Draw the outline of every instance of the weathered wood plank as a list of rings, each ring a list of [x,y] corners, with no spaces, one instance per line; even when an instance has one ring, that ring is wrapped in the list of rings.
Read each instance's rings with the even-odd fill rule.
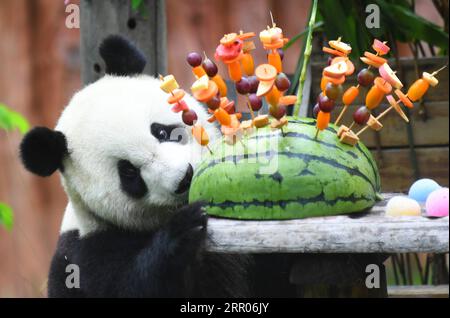
[[[388,286],[388,296],[392,298],[449,298],[449,285],[440,285],[436,286],[430,285],[421,285],[417,286]]]
[[[81,36],[82,74],[83,83],[87,84],[92,82],[104,75],[104,64],[98,53],[98,47],[102,40],[107,36],[113,34],[121,34],[132,40],[143,51],[147,58],[147,64],[144,72],[150,75],[165,74],[167,69],[166,31],[165,0],[144,0],[143,15],[131,8],[131,1],[125,0],[96,1],[88,0],[81,0],[80,6]]]
[[[388,195],[371,211],[364,215],[343,215],[339,216],[311,218],[300,220],[276,221],[245,221],[210,218],[208,228],[211,238],[207,246],[208,251],[238,253],[392,253],[429,252],[444,253],[449,251],[449,217],[434,219],[423,217],[386,217],[382,211],[382,206],[386,204],[386,199],[393,195]]]
[[[383,149],[379,152],[373,149],[372,153],[377,162],[381,177],[382,187],[382,191],[386,192],[393,191],[398,191],[403,192],[408,190],[411,185],[415,180],[410,155],[409,149],[397,149]],[[448,170],[449,162],[449,147],[417,147],[416,151],[419,168],[422,176],[433,179],[443,186],[449,186],[449,174]]]

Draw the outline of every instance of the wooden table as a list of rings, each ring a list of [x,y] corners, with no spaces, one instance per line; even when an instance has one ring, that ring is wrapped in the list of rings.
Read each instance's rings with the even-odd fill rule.
[[[383,263],[390,254],[415,252],[434,253],[447,253],[449,249],[449,218],[405,217],[389,217],[384,215],[384,209],[388,199],[395,194],[383,194],[384,199],[370,210],[362,213],[329,217],[320,217],[298,220],[276,221],[246,221],[210,218],[208,228],[211,238],[207,245],[209,251],[224,253],[268,254],[265,260],[277,267],[277,255],[290,256],[290,266],[289,281],[297,286],[297,296],[353,296],[380,297],[387,296],[386,277]],[[380,270],[380,288],[366,288],[366,280],[371,271],[366,268],[370,264],[375,264]]]

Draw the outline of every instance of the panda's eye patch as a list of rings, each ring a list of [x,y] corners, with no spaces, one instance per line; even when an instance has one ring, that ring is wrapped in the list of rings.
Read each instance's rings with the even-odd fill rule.
[[[118,167],[119,173],[121,177],[132,178],[133,178],[139,175],[140,173],[139,169],[137,168],[127,160],[120,160],[118,163]]]
[[[126,160],[120,160],[117,165],[118,167],[118,171],[122,190],[126,193],[131,197],[137,199],[142,198],[147,193],[148,189],[144,181],[141,176],[140,169],[134,166],[130,161]]]
[[[182,142],[186,140],[186,135],[185,130],[183,127],[176,125],[165,125],[158,123],[152,123],[151,128],[151,132],[154,137],[160,142]]]

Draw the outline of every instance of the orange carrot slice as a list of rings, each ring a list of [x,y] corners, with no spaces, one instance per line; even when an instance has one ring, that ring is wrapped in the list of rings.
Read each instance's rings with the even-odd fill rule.
[[[341,76],[340,78],[333,78],[326,76],[322,76],[324,77],[326,81],[330,82],[336,85],[339,85],[344,83],[346,79],[345,76]]]
[[[222,125],[226,126],[230,125],[231,121],[231,117],[230,116],[225,109],[224,109],[220,107],[219,108],[215,110],[214,114],[216,118],[220,123]]]
[[[206,73],[202,66],[201,65],[193,68],[192,69],[192,70],[194,74],[197,78],[200,78],[206,74]]]
[[[232,79],[234,82],[238,82],[240,81],[242,77],[242,73],[241,66],[238,60],[235,61],[227,64],[228,66],[228,70],[231,81]]]
[[[173,91],[171,95],[169,96],[167,101],[168,101],[169,104],[174,104],[179,102],[185,95],[185,91],[181,89],[176,89],[178,90]]]
[[[297,100],[297,96],[295,95],[288,95],[286,96],[282,96],[279,98],[278,105],[281,106],[289,106],[295,104],[295,103]]]
[[[401,100],[403,104],[409,108],[413,108],[414,105],[413,104],[409,98],[399,89],[397,89],[396,88],[395,93],[400,100]]]
[[[377,63],[370,59],[366,57],[360,57],[360,60],[364,63],[370,66],[377,68],[379,68],[382,64]]]
[[[218,74],[217,75],[212,78],[212,79],[216,84],[218,87],[220,96],[223,97],[227,96],[227,87],[225,82],[222,77]]]
[[[252,55],[249,53],[244,53],[242,58],[241,61],[242,68],[244,72],[247,76],[250,76],[254,74],[254,61]]]
[[[375,77],[374,84],[385,94],[389,94],[392,90],[392,85],[387,81],[381,77],[377,77],[376,79]]]
[[[317,118],[317,121],[316,126],[319,130],[323,130],[327,128],[329,124],[331,116],[331,113],[326,113],[322,111],[319,111]]]
[[[201,145],[204,146],[208,145],[209,141],[209,137],[206,131],[201,125],[197,124],[192,127],[192,133],[197,142]]]
[[[256,68],[255,73],[255,74],[260,81],[270,81],[275,79],[277,75],[277,68],[270,64],[261,64]]]
[[[353,87],[348,88],[343,95],[342,100],[345,106],[351,105],[359,94],[359,91],[358,87],[355,86],[351,86]]]
[[[208,89],[203,90],[194,92],[193,95],[198,101],[202,102],[206,102],[210,100],[212,98],[217,95],[218,91],[218,88],[215,82],[211,80],[210,80],[208,85]]]
[[[333,55],[343,57],[347,56],[346,55],[346,54],[337,50],[331,49],[333,48],[323,47],[323,52]]]
[[[278,73],[282,72],[282,63],[281,58],[278,52],[277,51],[273,51],[268,54],[268,63],[276,68],[276,69]]]
[[[368,58],[377,64],[381,64],[380,65],[387,63],[387,60],[372,53],[367,51],[365,51],[364,54],[364,56]]]

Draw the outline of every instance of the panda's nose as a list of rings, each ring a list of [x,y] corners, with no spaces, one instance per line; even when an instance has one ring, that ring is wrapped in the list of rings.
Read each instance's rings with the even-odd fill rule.
[[[180,182],[175,193],[177,194],[181,194],[187,191],[189,188],[192,180],[193,174],[194,173],[193,168],[191,164],[188,164],[188,168],[187,169],[184,177]]]

